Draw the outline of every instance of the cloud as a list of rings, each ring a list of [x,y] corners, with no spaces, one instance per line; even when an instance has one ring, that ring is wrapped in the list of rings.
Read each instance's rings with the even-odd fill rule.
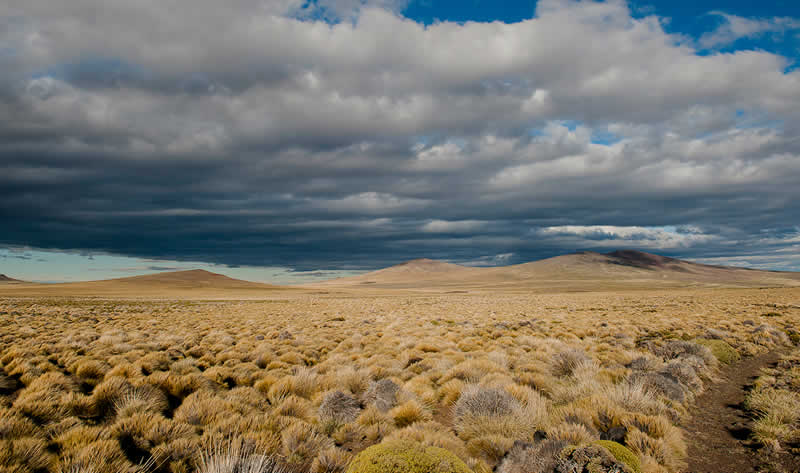
[[[727,46],[742,38],[752,38],[768,34],[783,34],[794,31],[800,30],[800,19],[788,17],[778,17],[763,19],[753,19],[729,14],[719,11],[714,11],[709,14],[719,17],[723,22],[713,31],[703,34],[698,41],[701,47],[710,49]]]
[[[693,227],[676,229],[652,228],[633,226],[622,226],[624,227],[602,225],[588,226],[568,225],[564,226],[556,226],[537,229],[536,233],[543,236],[577,240],[578,244],[582,246],[617,248],[632,247],[666,250],[694,246],[700,244],[706,244],[714,240],[716,236],[703,234],[702,230]]]
[[[688,256],[720,257],[791,247],[784,239],[798,218],[800,167],[800,71],[786,72],[787,58],[759,50],[704,54],[663,29],[660,17],[633,15],[624,1],[539,0],[535,17],[512,24],[471,22],[424,25],[401,16],[404,2],[253,0],[194,0],[121,2],[28,0],[0,4],[0,41],[9,53],[0,53],[0,199],[1,245],[111,253],[161,260],[292,267],[296,270],[373,268],[420,256],[467,262],[511,254],[503,261],[518,262],[574,250],[628,244]],[[613,238],[597,238],[596,228],[614,228]],[[646,229],[697,228],[688,234]],[[530,229],[561,229],[561,233],[534,232]]]
[[[453,221],[433,220],[426,223],[421,227],[421,231],[428,233],[472,233],[483,228],[488,223],[486,222],[473,220]]]

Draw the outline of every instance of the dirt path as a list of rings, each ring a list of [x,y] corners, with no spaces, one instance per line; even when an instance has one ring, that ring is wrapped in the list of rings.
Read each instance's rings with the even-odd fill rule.
[[[782,354],[777,351],[746,359],[722,369],[719,382],[710,386],[704,393],[697,398],[689,420],[685,426],[688,449],[688,466],[687,473],[749,473],[758,471],[759,462],[756,453],[757,446],[750,442],[751,422],[744,408],[744,401],[748,390],[763,368],[775,365]]]

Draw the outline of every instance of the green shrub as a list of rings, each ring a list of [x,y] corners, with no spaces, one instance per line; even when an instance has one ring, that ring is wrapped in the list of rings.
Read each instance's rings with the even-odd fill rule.
[[[614,441],[606,440],[599,440],[595,442],[595,444],[604,448],[612,454],[616,460],[626,465],[635,473],[642,473],[641,463],[638,457],[629,449],[621,444]]]
[[[452,453],[444,449],[436,447],[425,446],[412,441],[401,440],[397,441],[386,442],[367,448],[355,457],[347,469],[347,473],[470,473],[469,468],[457,457]]]
[[[741,355],[730,345],[726,342],[722,340],[708,339],[700,338],[693,341],[696,343],[702,345],[708,348],[712,353],[721,363],[728,364],[739,360]]]

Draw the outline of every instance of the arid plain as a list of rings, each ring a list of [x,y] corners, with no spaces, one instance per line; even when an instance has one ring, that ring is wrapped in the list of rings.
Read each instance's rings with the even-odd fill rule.
[[[369,447],[412,452],[430,447],[426,455],[441,455],[434,467],[409,472],[687,472],[692,464],[691,443],[698,433],[688,431],[697,397],[721,381],[721,372],[743,359],[767,353],[788,353],[800,340],[800,275],[706,266],[635,252],[585,253],[504,268],[469,268],[423,259],[360,276],[303,287],[283,287],[239,281],[199,270],[109,281],[48,285],[9,281],[0,283],[0,470],[20,472],[115,472],[145,470],[163,472],[379,472],[357,455]],[[748,403],[755,425],[750,435],[766,454],[791,452],[800,445],[796,397],[799,390],[796,357],[783,360],[788,370],[764,373]]]

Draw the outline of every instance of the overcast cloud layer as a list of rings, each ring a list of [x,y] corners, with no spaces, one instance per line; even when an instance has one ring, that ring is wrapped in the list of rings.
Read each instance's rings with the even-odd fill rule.
[[[765,51],[742,50],[723,54],[709,50],[757,34],[796,34],[800,21],[790,18],[745,19],[719,12],[721,27],[696,39],[666,34],[660,17],[634,17],[625,1],[539,0],[534,18],[517,23],[439,23],[427,26],[402,17],[403,1],[326,0],[311,6],[300,0],[69,0],[11,0],[0,3],[0,246],[104,252],[148,258],[310,269],[370,269],[421,256],[474,264],[511,264],[581,249],[639,248],[669,255],[800,270],[800,71],[788,59]]]

